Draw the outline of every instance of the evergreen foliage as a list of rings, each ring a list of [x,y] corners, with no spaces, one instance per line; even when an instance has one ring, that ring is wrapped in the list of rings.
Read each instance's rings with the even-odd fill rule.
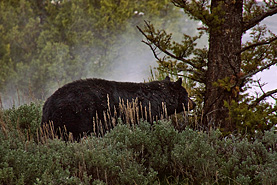
[[[177,10],[169,1],[147,0],[138,0],[134,1],[128,0],[102,0],[98,1],[84,0],[80,0],[68,1],[64,0],[56,1],[50,0],[42,1],[20,0],[12,0],[10,1],[1,1],[0,6],[0,37],[1,41],[0,46],[0,62],[1,66],[0,75],[0,87],[3,101],[9,101],[17,95],[31,99],[28,97],[43,99],[51,94],[54,90],[68,82],[81,78],[92,77],[110,77],[118,73],[123,73],[126,68],[120,69],[112,74],[110,72],[119,66],[127,65],[124,62],[129,55],[128,60],[136,60],[138,54],[145,51],[142,46],[137,44],[141,41],[142,37],[137,31],[135,25],[141,25],[144,19],[159,23],[164,28],[168,28],[175,32],[182,26],[176,24],[181,18],[181,12]],[[126,49],[130,47],[134,49],[128,53]],[[187,23],[192,25],[192,21]],[[142,65],[150,65],[143,63]]]
[[[146,44],[150,47],[159,65],[158,69],[161,74],[170,74],[177,77],[182,76],[188,79],[193,94],[199,107],[197,110],[198,124],[209,129],[212,127],[221,128],[226,134],[239,132],[253,134],[254,132],[267,130],[276,126],[276,105],[267,103],[265,100],[269,97],[276,99],[273,95],[277,93],[277,88],[271,91],[265,92],[260,80],[254,80],[253,76],[277,64],[276,44],[277,36],[263,25],[259,24],[262,20],[277,13],[277,5],[275,1],[264,1],[261,4],[256,1],[236,1],[198,0],[194,1],[178,0],[173,0],[173,4],[178,7],[182,8],[184,12],[193,19],[200,21],[202,23],[198,28],[199,35],[192,35],[184,34],[183,39],[177,42],[173,39],[172,33],[168,32],[161,28],[157,29],[159,27],[146,21],[144,29],[139,28],[140,32],[144,35]],[[202,48],[198,47],[197,42],[204,34],[209,35],[209,48],[204,47]],[[241,43],[242,36],[248,30],[250,30],[250,38],[246,43]],[[254,85],[261,89],[262,93],[249,94],[249,91]],[[233,7],[234,11],[229,12]]]

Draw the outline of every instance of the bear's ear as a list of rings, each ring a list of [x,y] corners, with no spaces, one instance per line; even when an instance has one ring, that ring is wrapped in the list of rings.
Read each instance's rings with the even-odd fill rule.
[[[176,85],[177,83],[180,87],[182,84],[182,78],[180,78],[176,81]]]
[[[165,76],[167,77],[163,80],[167,81],[170,81],[170,77],[168,76]]]

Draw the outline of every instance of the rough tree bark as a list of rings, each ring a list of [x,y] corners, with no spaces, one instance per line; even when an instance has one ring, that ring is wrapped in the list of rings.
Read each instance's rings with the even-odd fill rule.
[[[232,81],[237,81],[237,77],[240,72],[241,62],[240,54],[243,25],[242,14],[243,0],[229,1],[222,2],[221,0],[213,0],[211,3],[211,11],[212,15],[216,11],[222,19],[212,25],[209,25],[209,41],[208,64],[208,68],[206,74],[206,85],[204,105],[204,124],[211,126],[219,126],[227,131],[232,130],[234,126],[232,124],[231,119],[225,119],[229,118],[228,109],[224,105],[224,101],[228,102],[237,98],[236,89],[237,86],[227,88],[215,82],[219,82],[219,80]]]

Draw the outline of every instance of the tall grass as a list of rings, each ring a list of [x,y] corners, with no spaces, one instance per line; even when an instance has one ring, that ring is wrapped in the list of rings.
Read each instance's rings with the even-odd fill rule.
[[[117,106],[111,107],[108,94],[107,96],[107,109],[101,113],[96,112],[96,116],[92,120],[91,127],[91,131],[86,133],[80,133],[82,137],[84,135],[91,134],[97,136],[103,136],[112,129],[120,122],[126,125],[130,128],[136,127],[140,122],[145,120],[152,124],[158,123],[158,120],[171,120],[171,117],[174,117],[174,125],[177,130],[183,130],[192,120],[187,111],[184,111],[178,115],[175,111],[175,114],[171,116],[168,115],[167,110],[166,104],[162,102],[160,114],[156,115],[152,115],[152,111],[151,108],[152,106],[150,102],[147,106],[143,106],[141,102],[139,102],[137,98],[130,101],[128,100],[119,99],[119,105]],[[52,121],[51,123],[46,123],[40,128],[39,132],[43,137],[49,135],[50,138],[61,137],[66,140],[71,139],[68,137],[72,137],[65,127],[59,128],[54,129]],[[78,139],[75,135],[73,139]]]

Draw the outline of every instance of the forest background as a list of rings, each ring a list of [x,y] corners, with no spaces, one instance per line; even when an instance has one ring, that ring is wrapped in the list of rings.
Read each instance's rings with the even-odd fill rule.
[[[181,40],[184,33],[192,36],[196,35],[197,29],[201,26],[199,22],[193,21],[179,8],[175,6],[168,0],[160,1],[156,0],[146,1],[120,1],[106,0],[98,1],[86,0],[64,1],[47,1],[12,0],[0,2],[0,36],[1,40],[0,47],[0,86],[1,106],[5,108],[26,103],[36,99],[44,100],[58,88],[68,82],[82,78],[98,77],[111,80],[140,82],[150,77],[150,67],[158,66],[150,48],[141,42],[143,38],[142,34],[138,32],[136,26],[143,26],[144,20],[151,21],[158,29],[164,29],[169,33],[173,33],[174,40]],[[273,69],[269,72],[265,72],[255,78],[263,77],[263,82],[269,83],[263,90],[271,90],[272,86],[276,86],[275,78],[277,74]],[[276,16],[272,16],[263,21],[274,34],[277,30],[275,22]],[[198,47],[207,46],[207,37],[203,36],[198,42]],[[249,39],[249,32],[243,36],[243,43]],[[253,87],[252,94],[258,89]]]
[[[44,100],[58,88],[68,82],[82,78],[95,77],[121,81],[147,81],[150,74],[150,68],[157,65],[152,53],[146,45],[141,42],[143,37],[136,27],[144,25],[144,20],[150,21],[160,28],[174,33],[174,39],[181,39],[183,33],[196,34],[198,23],[189,19],[182,11],[167,0],[138,0],[134,1],[128,0],[121,1],[105,0],[44,1],[16,0],[10,0],[0,2],[0,67],[0,80],[1,106],[5,108],[30,102],[37,99]],[[202,43],[208,43],[204,38]]]

